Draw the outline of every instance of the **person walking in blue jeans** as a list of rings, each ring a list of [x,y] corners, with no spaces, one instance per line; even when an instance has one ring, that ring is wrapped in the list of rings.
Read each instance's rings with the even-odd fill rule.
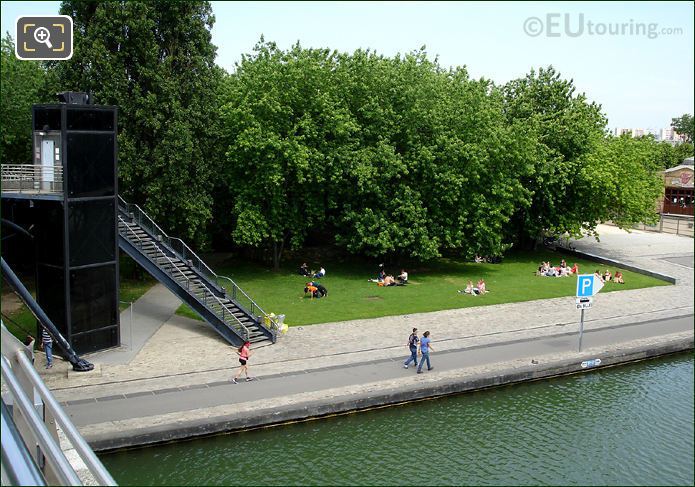
[[[417,335],[417,328],[413,328],[413,331],[408,340],[408,346],[411,354],[409,358],[404,362],[404,367],[406,370],[412,361],[416,367],[418,365],[417,358],[417,350],[419,339]]]
[[[422,373],[422,367],[426,360],[428,370],[432,370],[433,368],[430,363],[429,352],[434,350],[431,346],[431,339],[429,338],[430,332],[426,331],[420,341],[420,350],[422,355],[420,363],[417,370],[418,374]]]
[[[46,357],[46,369],[51,368],[53,365],[52,349],[53,341],[51,337],[45,328],[42,328],[41,339],[41,347],[45,351]]]

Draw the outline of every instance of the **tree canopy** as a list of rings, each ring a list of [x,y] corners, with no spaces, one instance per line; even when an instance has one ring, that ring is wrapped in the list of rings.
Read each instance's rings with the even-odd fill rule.
[[[214,20],[209,2],[64,0],[60,12],[74,18],[75,50],[72,60],[44,65],[15,59],[9,36],[2,43],[2,162],[26,162],[31,155],[30,105],[45,100],[45,93],[65,90],[90,91],[98,103],[119,106],[119,163],[120,193],[145,207],[166,230],[205,246],[214,232],[219,244],[270,250],[277,268],[286,247],[297,249],[315,242],[327,243],[358,255],[426,260],[447,254],[498,256],[513,246],[528,247],[547,235],[592,233],[601,221],[611,220],[622,226],[653,221],[662,183],[657,171],[675,165],[692,153],[692,144],[668,145],[649,138],[610,137],[602,110],[552,67],[538,69],[500,86],[486,79],[472,79],[465,67],[445,69],[423,49],[389,58],[367,49],[348,53],[302,47],[299,43],[286,50],[262,39],[228,74],[214,64],[216,52],[210,33]],[[692,134],[692,116],[673,119],[677,132]]]
[[[695,121],[691,114],[684,114],[680,117],[677,117],[672,119],[671,125],[676,132],[680,135],[683,135],[685,138],[685,142],[693,144],[693,134],[695,130]]]
[[[38,61],[24,61],[16,58],[14,41],[8,33],[1,40],[0,93],[0,111],[3,120],[0,126],[0,160],[4,163],[17,164],[28,163],[32,162],[32,129],[31,125],[32,115],[31,107],[34,104],[46,101],[46,84],[47,78],[46,71]]]
[[[209,2],[198,1],[111,1],[67,0],[62,3],[60,12],[74,18],[74,57],[55,65],[59,85],[62,90],[91,91],[98,103],[116,105],[119,109],[119,169],[120,189],[126,198],[144,205],[156,220],[176,234],[201,241],[205,240],[205,227],[212,217],[212,184],[216,167],[215,140],[219,87],[223,72],[215,64],[216,47],[211,43],[211,30],[214,20]]]
[[[505,248],[503,227],[517,207],[524,204],[528,195],[519,178],[530,170],[533,146],[532,134],[520,123],[504,123],[502,96],[488,80],[471,81],[465,69],[446,71],[420,51],[390,59],[361,49],[350,55],[295,46],[285,53],[271,43],[260,42],[252,56],[244,56],[235,73],[227,78],[222,112],[223,138],[225,156],[224,183],[218,197],[232,199],[229,231],[237,242],[251,246],[272,245],[276,254],[287,241],[295,248],[304,244],[311,231],[323,230],[348,251],[370,256],[397,255],[426,260],[452,249],[467,253],[501,254]]]

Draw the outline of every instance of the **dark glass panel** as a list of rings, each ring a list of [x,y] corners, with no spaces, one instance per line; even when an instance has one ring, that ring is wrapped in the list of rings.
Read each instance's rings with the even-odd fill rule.
[[[108,196],[115,194],[115,137],[114,133],[98,134],[68,134],[67,138],[65,159],[68,194],[71,197]]]
[[[118,305],[116,298],[115,264],[104,266],[70,271],[71,287],[70,291],[71,309],[71,329],[74,334],[118,324],[117,315]]]
[[[61,130],[61,111],[60,107],[51,108],[39,107],[33,107],[34,113],[34,130],[38,131],[55,130]]]
[[[69,203],[68,220],[69,248],[69,266],[73,267],[112,261],[116,259],[115,249],[116,241],[115,213],[114,200],[81,201],[73,201]]]
[[[67,130],[103,131],[114,131],[115,123],[114,111],[110,109],[96,109],[92,108],[82,109],[68,107],[66,116]]]
[[[71,344],[78,354],[83,354],[114,347],[119,345],[118,332],[117,327],[111,327],[100,330],[90,331],[90,332],[79,334],[74,336]]]
[[[39,265],[37,271],[37,302],[62,335],[67,339],[68,337],[65,321],[65,287],[63,269],[43,265]]]
[[[64,247],[63,232],[64,228],[63,219],[63,203],[55,201],[36,201],[33,208],[29,210],[34,212],[33,222],[35,223],[34,232],[36,241],[38,262],[59,266],[64,266]]]

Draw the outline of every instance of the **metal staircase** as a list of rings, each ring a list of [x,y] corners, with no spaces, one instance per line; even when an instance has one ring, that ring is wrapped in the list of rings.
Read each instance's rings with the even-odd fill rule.
[[[239,346],[245,339],[253,343],[265,341],[276,342],[278,324],[270,317],[242,290],[230,278],[216,275],[181,239],[169,237],[139,206],[128,204],[119,196],[118,221],[119,246],[123,250],[154,277],[187,304],[230,343]],[[220,285],[221,280],[225,286]]]

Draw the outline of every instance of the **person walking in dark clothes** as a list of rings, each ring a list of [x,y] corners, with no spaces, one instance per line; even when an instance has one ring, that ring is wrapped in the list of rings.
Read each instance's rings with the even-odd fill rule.
[[[404,367],[406,370],[409,366],[410,362],[414,362],[414,366],[418,366],[417,359],[417,355],[418,345],[419,339],[417,335],[417,328],[413,328],[413,333],[409,336],[407,345],[408,345],[411,354],[408,358],[404,363]]]

